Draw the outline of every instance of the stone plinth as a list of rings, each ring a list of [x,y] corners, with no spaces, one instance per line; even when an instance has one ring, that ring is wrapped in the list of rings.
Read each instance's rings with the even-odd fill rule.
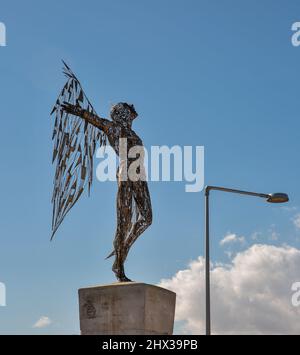
[[[176,294],[168,290],[155,286],[142,283],[132,282],[124,282],[107,285],[90,287],[79,289],[80,329],[82,335],[171,335],[173,332]]]

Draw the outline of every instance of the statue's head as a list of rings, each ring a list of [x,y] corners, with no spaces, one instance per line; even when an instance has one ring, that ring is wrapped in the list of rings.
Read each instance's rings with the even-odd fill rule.
[[[113,106],[112,107],[110,113],[112,120],[120,124],[131,125],[132,121],[136,118],[138,117],[138,115],[134,107],[134,105],[129,105],[131,104],[121,102]]]

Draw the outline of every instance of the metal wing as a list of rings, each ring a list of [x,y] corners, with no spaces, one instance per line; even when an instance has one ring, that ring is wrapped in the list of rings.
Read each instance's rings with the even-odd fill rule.
[[[63,111],[61,106],[65,101],[74,105],[79,105],[90,112],[96,114],[96,112],[85,94],[79,81],[64,61],[64,66],[63,71],[67,78],[67,81],[62,90],[50,115],[55,114],[55,119],[53,135],[54,146],[52,163],[56,160],[56,169],[54,179],[54,187],[52,199],[53,208],[52,229],[52,233],[51,240],[66,215],[78,200],[87,185],[88,185],[89,194],[93,178],[93,159],[98,141],[101,146],[106,144],[106,135],[101,131],[77,116],[74,116]]]

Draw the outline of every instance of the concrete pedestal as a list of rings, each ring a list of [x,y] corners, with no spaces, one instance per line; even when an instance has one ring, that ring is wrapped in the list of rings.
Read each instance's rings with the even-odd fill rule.
[[[142,283],[132,282],[124,282],[107,285],[79,289],[80,328],[83,335],[172,335],[173,331],[175,308],[176,294],[168,290],[155,286]]]

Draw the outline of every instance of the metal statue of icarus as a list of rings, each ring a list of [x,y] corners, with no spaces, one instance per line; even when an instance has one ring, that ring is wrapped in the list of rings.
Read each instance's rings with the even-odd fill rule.
[[[118,156],[120,156],[120,139],[126,139],[127,144],[126,153],[134,146],[143,146],[142,141],[132,128],[132,123],[138,116],[134,106],[127,103],[119,103],[113,106],[110,113],[111,120],[99,117],[85,94],[79,81],[69,67],[64,62],[64,73],[67,77],[67,81],[62,90],[51,113],[56,115],[53,134],[54,145],[53,162],[56,161],[56,170],[54,180],[54,188],[52,200],[53,206],[52,235],[51,240],[66,215],[78,200],[87,185],[90,193],[93,176],[93,159],[95,151],[98,146],[105,146],[107,139]],[[131,281],[125,276],[124,264],[131,246],[137,239],[152,223],[152,210],[150,196],[146,179],[122,179],[121,176],[130,164],[121,158],[117,173],[118,188],[117,199],[117,224],[114,242],[114,251],[107,257],[116,256],[112,269],[120,282]]]

